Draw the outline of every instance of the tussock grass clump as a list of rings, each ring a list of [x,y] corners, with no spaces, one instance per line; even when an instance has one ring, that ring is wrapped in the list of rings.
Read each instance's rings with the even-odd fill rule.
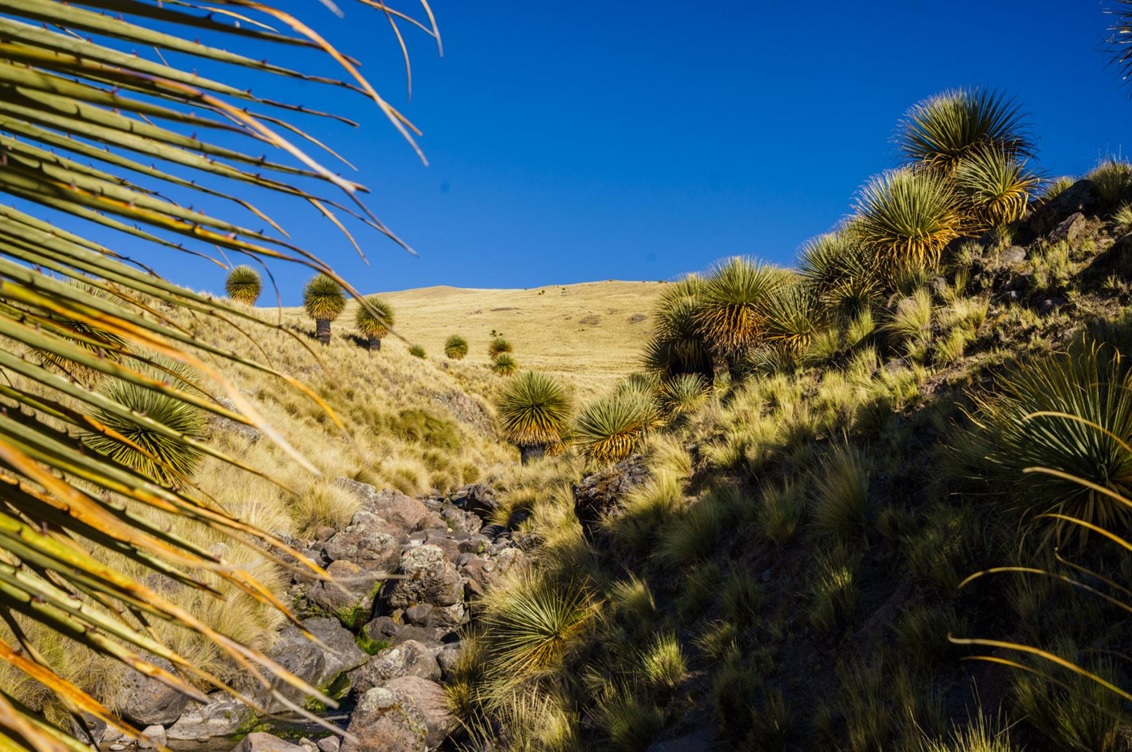
[[[93,450],[145,476],[165,485],[179,486],[189,481],[200,467],[204,454],[198,443],[204,441],[207,435],[207,417],[202,409],[173,395],[165,394],[124,381],[108,380],[99,388],[100,393],[130,411],[128,415],[104,407],[94,410],[95,417],[116,435],[90,431],[84,437],[84,443]],[[191,375],[186,369],[173,367],[178,387],[191,386]],[[169,374],[153,369],[145,369],[152,380],[169,381]]]
[[[688,675],[687,661],[682,648],[675,634],[671,633],[657,634],[639,657],[639,670],[642,680],[651,691],[661,693],[670,693],[679,687],[686,679]]]
[[[488,357],[494,361],[500,354],[508,354],[513,352],[513,346],[508,340],[502,337],[496,337],[489,342],[488,349]]]
[[[627,688],[619,688],[607,690],[606,695],[599,701],[597,712],[599,722],[614,750],[618,752],[639,752],[648,749],[660,736],[664,728],[664,714],[653,702],[637,700]]]
[[[300,537],[311,538],[321,528],[330,528],[336,530],[342,530],[348,525],[360,506],[360,501],[356,495],[337,485],[326,482],[316,482],[297,496],[289,507],[295,531]]]
[[[836,629],[841,622],[856,610],[859,594],[855,570],[857,562],[840,549],[836,549],[829,554],[818,554],[815,561],[816,571],[816,579],[812,588],[809,616],[810,623],[819,630],[828,632]]]
[[[1113,214],[1113,220],[1125,229],[1132,227],[1132,203],[1125,203]]]
[[[1078,479],[1126,498],[1132,491],[1132,456],[1127,443],[1132,437],[1132,379],[1120,354],[1102,346],[1086,346],[1076,351],[1045,357],[1017,368],[1001,381],[1001,394],[979,399],[975,430],[963,451],[994,483],[994,487],[1006,490],[1010,507],[1029,523],[1039,522],[1042,515],[1058,514],[1110,529],[1129,523],[1129,509],[1103,492],[1082,484]],[[1060,541],[1066,538],[1069,522],[1055,519],[1046,529]],[[1081,544],[1087,539],[1088,530],[1077,525]]]
[[[508,382],[501,393],[498,404],[502,430],[508,441],[520,447],[524,463],[535,456],[545,453],[547,447],[563,441],[568,428],[573,407],[572,402],[562,384],[551,376],[532,371],[528,371]]]
[[[416,358],[423,359],[427,357],[426,349],[420,344],[415,344],[409,347],[409,354]]]
[[[355,314],[355,326],[362,337],[367,341],[368,350],[381,350],[381,340],[386,337],[394,325],[394,313],[392,308],[387,302],[375,297],[366,298],[365,305],[359,304]]]
[[[609,601],[613,611],[627,622],[639,624],[646,623],[654,618],[656,610],[655,598],[649,585],[634,574],[630,574],[629,578],[617,581],[609,588]]]
[[[262,291],[262,281],[258,272],[246,265],[241,265],[232,269],[226,278],[225,289],[228,297],[235,302],[250,306],[255,304]]]
[[[1117,159],[1107,159],[1102,162],[1085,177],[1093,182],[1104,205],[1111,209],[1115,209],[1124,201],[1132,199],[1132,163]]]
[[[805,504],[804,495],[800,488],[793,484],[787,483],[782,485],[774,484],[764,486],[761,493],[762,515],[762,532],[772,541],[778,545],[784,545],[792,539],[800,523]]]
[[[921,101],[908,110],[902,121],[896,140],[898,149],[909,160],[949,174],[965,161],[987,150],[994,150],[1012,158],[1033,156],[1035,148],[1025,126],[1026,117],[1015,103],[1002,94],[991,90],[978,88],[950,90]]]
[[[316,321],[316,336],[323,345],[328,344],[331,336],[331,323],[341,315],[346,305],[346,298],[342,287],[332,278],[324,274],[320,274],[309,280],[304,289],[303,306],[308,316]]]
[[[945,739],[926,739],[921,742],[918,752],[1021,752],[1021,748],[1017,747],[1011,742],[1007,728],[1003,728],[1001,722],[990,721],[985,714],[980,712],[964,726],[953,728]]]
[[[814,527],[821,533],[831,535],[842,540],[848,540],[863,535],[868,503],[868,468],[862,455],[852,446],[842,445],[832,450],[815,474],[813,516]]]
[[[857,239],[871,250],[875,260],[890,278],[907,269],[931,269],[937,266],[944,248],[961,234],[963,221],[952,185],[934,172],[904,169],[884,173],[866,184],[856,200],[853,231]]]
[[[1078,180],[1071,176],[1061,176],[1046,182],[1039,197],[1042,202],[1049,202],[1074,185]]]
[[[635,450],[656,419],[655,403],[650,397],[633,389],[601,398],[587,405],[576,419],[573,433],[574,441],[588,458],[600,463],[614,463],[626,458]]]
[[[514,374],[519,368],[517,360],[508,353],[500,353],[493,358],[491,370],[499,376],[509,376]]]
[[[708,496],[692,506],[682,515],[670,520],[667,527],[662,533],[654,555],[663,564],[674,567],[684,566],[710,557],[714,551],[726,528],[728,518],[725,510]]]
[[[454,360],[461,360],[467,355],[469,348],[467,340],[462,336],[454,334],[448,337],[445,342],[444,349],[445,356]]]

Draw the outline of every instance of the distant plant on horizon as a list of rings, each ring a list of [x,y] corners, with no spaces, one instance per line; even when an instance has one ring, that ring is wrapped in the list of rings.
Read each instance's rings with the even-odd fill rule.
[[[376,297],[368,297],[364,303],[360,300],[355,315],[355,326],[366,341],[369,350],[374,351],[381,349],[381,340],[386,337],[394,325],[394,315],[392,307],[386,302]]]
[[[262,291],[262,281],[260,275],[251,266],[241,265],[232,269],[228,274],[225,285],[226,292],[229,298],[236,302],[251,306],[255,304]]]
[[[425,349],[422,345],[418,344],[413,344],[409,349],[409,354],[414,357],[421,359],[425,358],[427,354]]]
[[[656,419],[656,408],[651,398],[634,390],[600,398],[586,406],[576,419],[573,433],[575,442],[586,456],[598,463],[615,463],[628,457],[636,448]]]
[[[999,92],[982,88],[949,90],[921,101],[908,110],[901,121],[896,139],[898,150],[912,163],[932,168],[946,175],[950,174],[964,161],[985,150],[992,149],[1015,160],[1034,156],[1035,146],[1025,127],[1026,116],[1014,102]]]
[[[519,447],[523,464],[546,453],[548,447],[562,443],[568,430],[573,410],[572,400],[560,382],[549,375],[533,371],[527,371],[508,382],[501,392],[498,403],[502,432],[507,440]]]
[[[337,319],[344,310],[346,303],[345,292],[338,282],[324,274],[320,274],[309,280],[304,290],[303,303],[306,314],[316,321],[316,336],[323,345],[329,344],[331,335],[331,322]]]
[[[454,334],[447,338],[444,347],[445,356],[454,360],[462,360],[467,354],[469,349],[467,340],[462,336]]]
[[[492,339],[488,346],[488,354],[489,358],[494,359],[501,354],[508,354],[513,352],[513,347],[511,343],[503,337],[499,336]]]
[[[518,361],[511,355],[505,352],[497,355],[493,358],[491,370],[498,375],[503,376],[512,376],[518,369]]]
[[[884,173],[872,179],[862,190],[856,201],[856,213],[851,232],[869,249],[877,266],[892,279],[907,269],[932,269],[939,263],[944,248],[961,234],[963,223],[954,191],[948,181],[933,172],[904,169]]]

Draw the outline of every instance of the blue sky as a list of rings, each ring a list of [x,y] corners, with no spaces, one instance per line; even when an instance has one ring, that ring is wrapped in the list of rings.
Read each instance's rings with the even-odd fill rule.
[[[346,18],[338,19],[313,0],[283,3],[365,63],[364,72],[425,133],[419,141],[431,164],[423,167],[371,104],[318,87],[293,86],[262,91],[341,110],[364,122],[358,130],[316,124],[315,129],[358,167],[357,178],[375,191],[368,201],[377,214],[421,253],[415,259],[375,233],[358,230],[370,264],[364,265],[332,227],[292,205],[267,200],[268,211],[282,215],[297,241],[325,257],[365,293],[442,284],[470,287],[523,287],[608,279],[670,279],[729,255],[748,254],[789,265],[803,241],[830,228],[849,211],[854,193],[870,175],[897,164],[891,141],[897,121],[910,104],[952,86],[988,86],[1010,93],[1027,111],[1040,150],[1036,166],[1046,175],[1082,174],[1105,155],[1132,152],[1132,89],[1106,67],[1104,3],[1097,0],[984,0],[769,3],[758,0],[615,0],[586,4],[502,0],[492,3],[432,0],[446,46],[441,60],[425,35],[406,30],[415,68],[413,99],[406,102],[404,75],[393,39],[382,16],[349,0],[338,0]],[[220,290],[223,271],[183,259],[154,262],[161,272],[194,288]],[[286,305],[298,302],[305,272],[275,267]]]

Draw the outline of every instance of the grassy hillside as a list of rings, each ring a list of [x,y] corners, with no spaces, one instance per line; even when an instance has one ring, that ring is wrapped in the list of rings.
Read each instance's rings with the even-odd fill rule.
[[[514,354],[522,368],[533,368],[565,377],[586,396],[600,392],[639,367],[637,352],[639,343],[649,332],[651,314],[664,283],[610,281],[524,289],[467,289],[442,286],[379,294],[380,298],[392,305],[396,316],[394,331],[408,343],[422,345],[429,357],[442,358],[445,339],[455,333],[467,338],[470,348],[465,363],[488,365],[487,344],[497,335],[507,338],[515,348]],[[337,326],[344,332],[352,327],[354,303],[350,304]],[[307,320],[299,309],[289,309],[286,314],[306,326]]]

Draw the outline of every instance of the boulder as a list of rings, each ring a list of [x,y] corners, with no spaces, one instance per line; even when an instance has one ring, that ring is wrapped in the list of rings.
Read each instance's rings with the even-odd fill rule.
[[[1103,280],[1107,275],[1115,275],[1126,280],[1132,278],[1132,234],[1126,234],[1118,239],[1110,246],[1092,260],[1085,273],[1084,278],[1094,282]]]
[[[488,517],[498,508],[499,504],[495,498],[493,490],[485,484],[473,484],[462,487],[449,496],[449,501],[454,505],[481,517]]]
[[[1082,179],[1049,201],[1037,207],[1025,223],[1037,236],[1047,234],[1066,218],[1076,213],[1093,214],[1101,201],[1093,181]]]
[[[436,661],[440,669],[442,681],[449,682],[454,678],[460,659],[462,652],[462,647],[460,643],[445,646],[436,656]]]
[[[1088,222],[1082,212],[1076,212],[1071,215],[1062,221],[1051,231],[1047,237],[1048,242],[1052,244],[1064,241],[1068,242],[1071,246],[1075,245],[1082,233],[1087,228]]]
[[[389,609],[403,609],[422,603],[437,606],[449,606],[459,602],[462,595],[462,588],[460,578],[453,565],[448,561],[444,551],[434,545],[422,545],[405,551],[402,556],[398,572],[404,578],[388,581],[383,592],[383,602]]]
[[[342,695],[349,685],[338,687],[334,686],[341,675],[364,664],[369,658],[355,643],[352,633],[342,627],[337,620],[323,617],[305,620],[302,626],[324,644],[320,645],[306,637],[295,625],[290,625],[281,632],[278,640],[266,654],[289,671],[309,684],[329,694]],[[305,698],[298,689],[288,686],[281,680],[276,680],[275,687],[288,699],[301,704]],[[269,701],[263,698],[269,712],[281,710],[285,707],[280,701]]]
[[[177,690],[132,669],[127,669],[121,679],[113,704],[120,717],[142,728],[153,725],[168,725],[177,720],[189,702],[189,698]],[[175,672],[172,664],[160,658],[151,658],[152,662],[170,673]]]
[[[430,510],[420,501],[394,490],[378,490],[373,486],[345,478],[337,478],[335,484],[353,493],[362,503],[362,512],[367,512],[382,518],[398,529],[409,532],[431,528],[446,528],[444,521],[435,513]]]
[[[344,530],[329,537],[321,547],[321,551],[328,561],[348,561],[369,573],[382,573],[391,572],[397,565],[400,558],[401,546],[398,537],[394,535],[390,525],[382,519],[366,512],[356,516],[354,522]]]
[[[271,734],[260,732],[249,733],[231,752],[307,752],[303,747],[290,743]]]
[[[1026,249],[1020,246],[1010,246],[999,253],[999,260],[1001,263],[1013,266],[1021,263],[1025,261],[1027,257],[1027,253]]]
[[[415,640],[408,640],[394,646],[383,650],[374,655],[368,663],[351,673],[351,679],[354,691],[360,695],[375,687],[381,686],[390,680],[406,676],[413,676],[437,681],[442,674],[436,659],[436,651]]]
[[[428,749],[429,729],[426,718],[407,695],[382,687],[375,687],[361,695],[351,717],[347,730],[350,736],[343,741],[339,752],[424,752]],[[237,748],[236,752],[254,752]]]
[[[339,752],[341,745],[341,738],[336,735],[320,738],[317,743],[317,746],[320,752]]]
[[[142,730],[142,736],[137,743],[138,749],[152,749],[160,747],[164,747],[167,743],[167,737],[165,728],[160,725],[151,725]]]
[[[372,643],[385,643],[390,646],[412,640],[427,644],[435,641],[439,638],[440,632],[432,628],[415,626],[401,623],[389,616],[380,616],[366,624],[361,631],[362,636]]]
[[[206,741],[213,738],[230,736],[236,733],[253,718],[253,713],[247,705],[223,692],[216,692],[209,695],[208,704],[191,703],[174,724],[167,729],[167,739],[177,741]]]
[[[444,690],[438,683],[414,676],[406,676],[387,682],[385,688],[405,697],[414,705],[423,716],[427,729],[427,743],[430,749],[437,749],[454,728],[454,719],[449,709]]]
[[[342,560],[333,562],[325,569],[333,581],[320,581],[310,588],[306,595],[308,601],[330,614],[334,615],[347,626],[355,626],[359,619],[366,620],[371,612],[376,591],[380,588],[380,580],[375,573],[366,571],[352,562]]]
[[[593,539],[599,521],[627,493],[646,481],[649,473],[642,456],[634,455],[608,468],[586,477],[573,486],[575,514],[581,525],[587,539]]]

